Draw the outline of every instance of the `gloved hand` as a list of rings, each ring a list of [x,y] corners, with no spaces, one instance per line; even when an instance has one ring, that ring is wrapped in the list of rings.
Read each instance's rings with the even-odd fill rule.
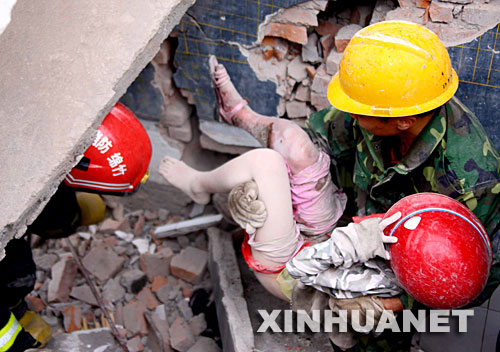
[[[397,242],[397,237],[393,236],[386,236],[384,233],[384,229],[388,226],[400,219],[402,215],[401,212],[396,212],[396,213],[386,219],[382,220],[379,224],[379,228],[382,241],[385,244],[392,244]],[[388,249],[386,249],[385,252],[385,258],[390,261],[390,253]]]
[[[234,221],[244,229],[249,235],[255,233],[258,228],[262,227],[267,217],[267,211],[264,203],[257,199],[258,195],[258,189],[257,184],[253,181],[249,181],[233,188],[228,196],[229,209]]]

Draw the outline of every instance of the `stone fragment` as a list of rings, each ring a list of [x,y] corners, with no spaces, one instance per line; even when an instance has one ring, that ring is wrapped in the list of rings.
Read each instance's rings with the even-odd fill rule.
[[[33,258],[37,268],[37,270],[40,270],[49,271],[56,262],[58,261],[59,257],[55,254],[43,254],[39,256],[34,256]]]
[[[80,285],[82,286],[77,286],[72,288],[70,295],[70,296],[74,298],[90,305],[97,306],[98,306],[98,303],[96,299],[88,285]]]
[[[152,321],[156,326],[160,333],[160,338],[166,352],[167,351],[171,351],[170,343],[169,327],[166,318],[165,309],[166,308],[162,305],[157,307],[157,308],[151,315]],[[159,338],[155,335],[153,339],[157,340]],[[154,352],[157,349],[153,349]],[[150,334],[151,336],[151,331]]]
[[[187,300],[186,299],[182,299],[182,300],[178,302],[177,307],[185,320],[185,321],[189,322],[193,317],[193,313],[191,309]]]
[[[220,352],[222,351],[215,341],[213,339],[203,336],[201,336],[197,338],[196,343],[186,352]]]
[[[47,298],[49,303],[58,302],[67,302],[77,273],[77,265],[75,260],[70,256],[66,256],[54,264],[51,270],[51,279],[48,284]]]
[[[331,50],[326,60],[326,73],[332,76],[338,72],[343,54],[339,53],[335,50]]]
[[[318,111],[331,107],[331,105],[329,101],[327,96],[325,94],[321,94],[316,92],[312,92],[311,95],[311,103]]]
[[[309,66],[304,64],[301,57],[297,55],[290,63],[287,67],[287,72],[288,76],[294,79],[295,81],[300,82],[306,78],[307,74],[306,67]]]
[[[132,269],[126,271],[121,274],[120,280],[120,284],[125,288],[128,293],[136,294],[141,291],[144,286],[146,285],[147,281],[147,276],[141,271],[136,269]]]
[[[188,118],[181,126],[170,126],[167,128],[169,137],[179,140],[183,142],[188,143],[192,140],[193,135],[191,126],[191,122]]]
[[[162,286],[157,290],[156,294],[158,298],[162,303],[166,303],[170,300],[174,299],[177,295],[180,288],[180,286],[173,283],[169,281],[167,284]]]
[[[398,0],[398,2],[401,8],[411,8],[415,6],[415,0]]]
[[[299,85],[297,88],[295,96],[295,99],[299,101],[306,102],[310,100],[310,88],[302,84],[299,84]]]
[[[82,313],[81,308],[76,306],[71,305],[61,310],[63,317],[63,323],[65,331],[69,333],[76,331],[81,329],[81,325]]]
[[[148,333],[148,330],[144,314],[146,311],[146,307],[144,303],[136,300],[135,299],[122,308],[122,317],[125,328],[134,334],[140,334],[144,336]]]
[[[340,29],[335,36],[335,47],[337,52],[343,52],[349,43],[351,39],[354,35],[356,33],[362,28],[360,25],[356,24],[352,24],[345,26]]]
[[[316,73],[316,69],[312,66],[306,66],[306,69],[305,67],[308,77],[313,80]],[[303,81],[304,85],[306,85],[305,82],[310,80],[307,79]]]
[[[473,0],[438,0],[441,2],[447,2],[452,3],[465,5],[467,4],[471,4],[475,1]],[[482,2],[487,3],[489,2],[489,0],[485,0]]]
[[[171,263],[171,274],[190,283],[200,283],[207,267],[208,252],[189,246],[173,257]]]
[[[167,284],[168,283],[168,279],[166,277],[160,276],[154,276],[152,281],[152,285],[151,286],[152,292],[157,292],[162,286]]]
[[[331,79],[331,76],[322,69],[318,69],[313,80],[313,82],[311,86],[311,91],[326,95],[328,85]]]
[[[178,351],[183,352],[188,351],[190,347],[194,345],[196,341],[191,330],[182,317],[179,317],[174,320],[173,324],[169,327],[170,343],[173,348]]]
[[[303,8],[297,7],[291,7],[286,9],[276,17],[277,22],[284,23],[297,24],[306,26],[311,27],[316,27],[318,24],[317,15],[317,11],[314,11]]]
[[[113,233],[117,236],[117,237],[127,242],[131,242],[133,240],[134,236],[134,234],[125,232],[123,231],[118,230]]]
[[[254,148],[241,146],[237,146],[227,145],[220,143],[214,140],[208,136],[202,133],[200,136],[200,144],[203,149],[214,151],[221,153],[239,155],[244,153]]]
[[[167,209],[161,208],[159,209],[158,210],[158,219],[162,222],[166,221],[167,220],[170,213]]]
[[[97,278],[100,282],[104,282],[115,275],[121,268],[125,260],[123,257],[117,255],[109,246],[103,245],[97,245],[91,249],[83,259],[82,262],[86,269]]]
[[[354,8],[351,14],[351,23],[361,25],[359,26],[363,27],[367,26],[370,22],[372,16],[373,10],[373,6],[363,5],[359,5]]]
[[[370,21],[370,24],[372,24],[380,22],[386,20],[386,16],[388,12],[394,10],[396,7],[393,1],[391,0],[377,0],[374,9],[372,13],[372,17]]]
[[[174,126],[181,126],[186,123],[189,119],[192,113],[193,108],[187,102],[181,95],[175,93],[169,100],[165,112],[165,116],[161,118],[160,122],[163,126],[167,127]]]
[[[192,318],[189,323],[189,325],[194,336],[198,336],[204,331],[207,329],[207,324],[204,313],[200,313]]]
[[[308,36],[308,40],[307,44],[302,47],[302,61],[305,62],[309,62],[313,64],[319,63],[323,60],[318,52],[318,37],[316,33],[312,33]]]
[[[137,295],[137,299],[145,304],[147,308],[151,310],[154,309],[160,304],[154,295],[148,287],[144,287]]]
[[[429,8],[429,13],[430,17],[433,22],[450,23],[453,21],[453,10],[454,6],[453,5],[445,4],[441,4],[437,2],[432,2]]]
[[[307,31],[306,27],[299,25],[294,24],[290,24],[276,23],[272,22],[267,24],[263,26],[262,33],[266,36],[271,36],[283,38],[288,40],[292,42],[304,45],[307,43]]]
[[[307,104],[305,102],[297,101],[286,102],[286,108],[287,116],[290,118],[295,118],[306,117],[309,111],[308,110]]]
[[[117,203],[117,205],[116,207],[112,209],[112,215],[114,219],[118,221],[122,221],[124,218],[124,205],[121,203]]]
[[[113,233],[117,230],[128,231],[130,230],[130,224],[128,220],[127,219],[117,220],[116,220],[109,218],[104,219],[99,225],[99,232],[106,233],[104,234],[109,234]]]
[[[127,341],[127,347],[130,352],[140,352],[144,350],[144,346],[142,343],[141,338],[140,336],[136,336],[131,339]]]
[[[166,247],[153,254],[147,253],[141,254],[140,259],[140,266],[141,270],[145,272],[149,280],[152,281],[154,276],[162,276],[167,277],[170,273],[170,263],[174,254],[170,248]]]
[[[475,25],[479,25],[483,28],[487,26],[492,27],[500,22],[500,10],[497,5],[497,7],[488,6],[488,4],[478,4],[480,5],[473,4],[475,5],[464,6],[463,11],[461,17],[463,21],[469,24]]]

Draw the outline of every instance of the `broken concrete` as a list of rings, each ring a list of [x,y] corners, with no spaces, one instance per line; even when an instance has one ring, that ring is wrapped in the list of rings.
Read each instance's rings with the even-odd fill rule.
[[[0,37],[0,66],[2,70],[0,113],[4,126],[0,132],[0,176],[1,206],[0,225],[0,259],[4,256],[3,249],[8,241],[15,236],[20,236],[41,211],[65,176],[78,161],[93,139],[96,130],[106,115],[139,73],[154,56],[164,40],[194,0],[178,0],[161,2],[150,0],[113,1],[103,0],[80,3],[76,6],[69,6],[65,0],[56,0],[49,3],[18,0],[12,12],[12,20]]]

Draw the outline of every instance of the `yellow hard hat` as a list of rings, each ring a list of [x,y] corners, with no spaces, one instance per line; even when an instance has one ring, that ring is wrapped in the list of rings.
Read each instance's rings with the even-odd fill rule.
[[[451,62],[445,46],[433,32],[421,25],[402,21],[386,21],[367,26],[356,33],[343,53],[339,70],[328,85],[328,97],[331,104],[337,109],[355,114],[384,117],[394,117],[414,115],[432,110],[447,102],[454,94],[458,87],[458,76],[451,66]]]

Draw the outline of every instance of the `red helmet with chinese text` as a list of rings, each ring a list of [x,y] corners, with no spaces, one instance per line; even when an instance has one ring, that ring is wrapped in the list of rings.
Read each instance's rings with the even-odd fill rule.
[[[144,128],[135,115],[121,103],[117,103],[103,121],[92,144],[87,150],[78,165],[73,168],[63,181],[66,185],[86,191],[106,194],[125,195],[135,191],[140,185],[146,181],[149,174],[148,169],[152,153],[152,148],[150,140]]]
[[[467,207],[452,198],[437,193],[419,193],[404,198],[392,206],[384,216],[386,218],[399,211],[403,214],[399,220],[384,230],[385,235],[398,237],[398,242],[389,246],[391,257],[390,265],[401,285],[415,300],[431,308],[450,309],[461,307],[469,303],[480,294],[486,283],[492,263],[492,250],[488,235],[480,221]]]

